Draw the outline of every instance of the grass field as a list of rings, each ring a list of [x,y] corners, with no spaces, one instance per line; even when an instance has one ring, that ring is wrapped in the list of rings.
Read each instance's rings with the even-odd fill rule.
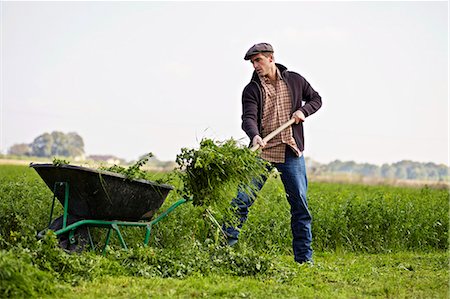
[[[123,232],[131,249],[123,252],[114,238],[105,258],[97,252],[70,255],[57,248],[55,237],[49,234],[41,241],[36,240],[35,233],[46,226],[52,198],[51,192],[33,170],[25,166],[0,165],[0,297],[124,298],[137,297],[166,298],[380,298],[449,298],[449,264],[448,243],[449,191],[427,188],[409,188],[309,182],[309,204],[313,216],[314,266],[293,263],[289,219],[289,207],[284,197],[282,185],[278,178],[270,178],[252,209],[238,245],[232,248],[225,246],[216,226],[206,216],[203,209],[186,203],[155,227],[149,248],[142,246],[143,231],[129,228]],[[172,191],[161,211],[180,198]],[[93,233],[100,245],[102,231],[98,230]]]

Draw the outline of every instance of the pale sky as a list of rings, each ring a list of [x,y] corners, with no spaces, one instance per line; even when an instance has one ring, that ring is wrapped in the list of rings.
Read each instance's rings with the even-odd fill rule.
[[[140,2],[7,2],[1,1],[1,126],[0,149],[3,154],[14,143],[30,143],[39,135],[50,131],[76,132],[84,138],[86,154],[111,154],[131,161],[150,151],[161,160],[174,160],[182,147],[197,147],[203,137],[225,140],[232,137],[245,143],[249,140],[241,129],[241,94],[253,71],[251,64],[242,58],[249,47],[258,42],[270,42],[275,49],[275,61],[304,76],[322,97],[323,106],[317,113],[307,118],[305,124],[305,156],[325,164],[336,159],[377,164],[392,163],[405,159],[423,162],[448,163],[449,156],[448,45],[448,2]]]

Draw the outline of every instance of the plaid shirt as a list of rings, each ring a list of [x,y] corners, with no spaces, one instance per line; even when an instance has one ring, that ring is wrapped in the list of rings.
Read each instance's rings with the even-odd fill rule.
[[[262,121],[262,138],[263,138],[286,122],[291,119],[292,103],[287,85],[282,78],[278,68],[277,70],[276,77],[277,77],[275,85],[272,85],[270,81],[267,77],[259,77],[264,91],[264,103]],[[269,141],[262,151],[261,156],[264,159],[270,162],[277,163],[285,163],[285,155],[286,145],[290,146],[299,157],[303,153],[299,150],[293,137],[292,127],[289,127]]]

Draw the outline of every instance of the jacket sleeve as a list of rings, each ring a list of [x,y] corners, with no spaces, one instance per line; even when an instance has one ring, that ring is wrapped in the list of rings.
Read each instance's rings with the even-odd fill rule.
[[[242,96],[242,128],[250,139],[250,143],[253,140],[254,136],[259,135],[258,122],[258,90],[254,83],[249,83],[244,89]]]
[[[320,96],[303,77],[299,75],[302,81],[300,86],[302,86],[302,91],[301,89],[302,96],[302,100],[305,101],[305,105],[298,109],[301,110],[304,114],[306,118],[310,115],[311,115],[321,108],[322,104],[322,100]]]

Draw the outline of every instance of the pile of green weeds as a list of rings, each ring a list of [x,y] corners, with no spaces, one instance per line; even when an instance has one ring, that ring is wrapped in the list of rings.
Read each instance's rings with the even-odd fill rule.
[[[211,206],[219,206],[228,205],[230,201],[236,194],[239,188],[243,191],[250,193],[253,191],[247,187],[252,185],[252,180],[261,180],[262,177],[267,176],[269,172],[268,168],[269,164],[258,156],[257,152],[252,152],[249,148],[240,146],[236,140],[230,139],[223,142],[220,142],[209,139],[203,139],[200,143],[199,149],[193,149],[183,148],[177,157],[176,161],[180,168],[179,174],[182,182],[182,194],[188,197],[192,198],[194,205]]]

